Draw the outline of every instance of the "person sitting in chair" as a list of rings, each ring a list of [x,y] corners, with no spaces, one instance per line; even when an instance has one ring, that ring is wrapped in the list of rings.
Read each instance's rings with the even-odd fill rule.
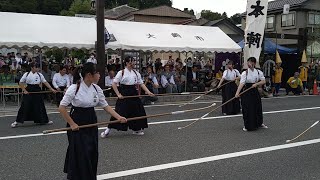
[[[187,72],[187,83],[190,91],[204,92],[205,90],[205,84],[201,82],[199,76],[198,68],[195,64],[192,68],[192,71]]]

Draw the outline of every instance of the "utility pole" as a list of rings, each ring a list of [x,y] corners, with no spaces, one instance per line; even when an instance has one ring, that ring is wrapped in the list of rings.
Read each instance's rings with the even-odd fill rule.
[[[97,36],[96,49],[97,67],[96,67],[98,72],[100,73],[100,79],[98,84],[103,90],[105,87],[105,68],[106,64],[105,59],[105,23],[104,14],[105,4],[105,0],[96,0],[96,11],[97,31]]]

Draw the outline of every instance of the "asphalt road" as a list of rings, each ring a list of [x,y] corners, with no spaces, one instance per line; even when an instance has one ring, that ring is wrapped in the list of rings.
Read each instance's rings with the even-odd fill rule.
[[[186,129],[178,130],[178,127],[186,125],[196,118],[200,117],[209,111],[204,111],[156,118],[148,120],[150,125],[143,136],[135,136],[129,132],[120,132],[112,131],[108,139],[99,139],[99,156],[98,179],[112,178],[116,179],[157,180],[197,179],[202,180],[210,179],[233,180],[256,180],[260,179],[281,180],[303,180],[320,179],[320,157],[317,152],[320,147],[320,124],[312,129],[297,141],[286,145],[285,140],[295,137],[319,119],[320,111],[320,96],[306,96],[302,97],[289,97],[263,99],[264,122],[270,129],[263,129],[253,132],[242,132],[243,123],[241,115],[231,116],[221,116],[220,110],[211,114],[209,118],[199,122]],[[65,127],[65,124],[59,114],[49,114],[49,118],[54,121],[54,125],[35,126],[31,123],[27,123],[22,127],[12,129],[9,124],[15,120],[14,116],[0,117],[0,180],[59,180],[66,179],[66,175],[62,172],[67,145],[67,139],[64,133],[48,135],[41,135],[42,130]],[[154,114],[209,106],[212,102],[189,105],[181,108],[175,105],[151,106],[146,107],[147,114]],[[101,111],[97,111],[99,121],[107,120],[109,116]]]

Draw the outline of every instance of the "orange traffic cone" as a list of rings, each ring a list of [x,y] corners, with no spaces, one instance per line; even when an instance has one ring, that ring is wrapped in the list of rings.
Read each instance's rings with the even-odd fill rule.
[[[319,95],[317,86],[317,82],[318,81],[314,80],[313,91],[313,95]]]

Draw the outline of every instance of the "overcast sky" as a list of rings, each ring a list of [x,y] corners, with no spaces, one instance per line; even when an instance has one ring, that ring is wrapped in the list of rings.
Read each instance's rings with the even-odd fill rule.
[[[172,0],[173,4],[173,7],[183,10],[185,8],[194,9],[195,13],[199,13],[203,10],[210,10],[214,12],[218,12],[221,13],[226,12],[228,16],[229,17],[237,13],[241,13],[245,12],[247,0]]]

